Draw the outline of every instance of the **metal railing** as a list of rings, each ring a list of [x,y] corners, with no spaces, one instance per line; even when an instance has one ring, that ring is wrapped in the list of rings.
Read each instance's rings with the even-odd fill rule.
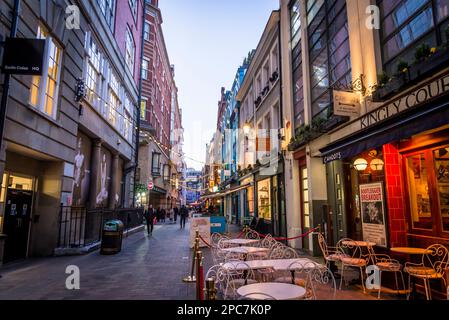
[[[102,226],[105,221],[114,219],[121,220],[124,225],[124,232],[139,226],[143,224],[143,209],[103,209],[103,208],[88,210],[84,207],[61,206],[60,211],[59,230],[58,239],[58,248],[77,248],[91,245],[101,240]]]

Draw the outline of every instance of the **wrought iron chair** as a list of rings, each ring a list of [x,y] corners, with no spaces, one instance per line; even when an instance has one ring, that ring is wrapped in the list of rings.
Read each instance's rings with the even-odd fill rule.
[[[229,238],[219,233],[213,233],[211,236],[211,244],[217,246],[219,241],[224,238]]]
[[[337,248],[341,255],[340,259],[341,265],[341,276],[340,285],[339,289],[341,290],[344,279],[344,270],[349,267],[358,268],[360,271],[361,284],[363,289],[363,292],[366,293],[364,282],[364,269],[369,263],[371,256],[370,254],[363,254],[362,248],[353,240],[348,238],[345,238],[340,240],[337,244]]]
[[[401,276],[402,284],[405,291],[405,284],[403,275],[402,270],[402,266],[398,260],[392,259],[389,255],[383,254],[377,254],[372,251],[371,257],[375,266],[379,269],[379,280],[378,299],[380,299],[381,293],[381,288],[382,272],[390,272],[394,273],[396,285],[397,292],[400,292],[398,279],[397,274],[399,273]]]
[[[326,267],[330,268],[330,263],[333,262],[339,262],[342,256],[342,253],[338,251],[337,247],[328,246],[325,238],[322,233],[318,233],[318,242],[324,258],[326,262]]]
[[[225,300],[229,299],[234,300],[238,298],[237,289],[245,285],[257,283],[255,278],[254,272],[245,261],[235,260],[231,261],[235,268],[220,268],[219,270],[220,274],[219,278],[224,280],[224,284],[223,297]]]
[[[315,300],[336,300],[336,295],[337,287],[335,278],[331,270],[325,265],[315,264],[315,268],[310,267],[310,271],[308,273],[309,279],[307,289],[306,299]],[[303,266],[307,269],[307,265]]]
[[[259,235],[255,230],[249,229],[248,230],[245,234],[245,239],[249,239],[260,240],[260,236]]]
[[[216,290],[218,295],[223,295],[224,283],[225,279],[224,275],[226,274],[222,271],[222,266],[221,264],[219,265],[214,265],[208,269],[207,274],[206,272],[205,280],[210,278],[214,279],[215,285]]]
[[[410,293],[410,284],[411,276],[423,280],[427,300],[431,300],[431,295],[430,280],[434,279],[438,279],[442,280],[446,288],[447,282],[446,284],[445,274],[449,266],[449,256],[448,249],[444,246],[440,244],[433,244],[426,249],[431,252],[422,256],[422,262],[419,264],[408,262],[405,263],[404,271],[408,273],[409,277],[409,289],[407,299],[409,299]]]

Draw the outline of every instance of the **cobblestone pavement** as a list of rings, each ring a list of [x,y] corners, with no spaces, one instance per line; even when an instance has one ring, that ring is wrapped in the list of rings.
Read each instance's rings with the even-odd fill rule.
[[[189,274],[191,266],[191,251],[189,247],[189,224],[181,231],[178,224],[167,224],[165,225],[156,225],[152,236],[148,236],[143,231],[130,236],[124,240],[122,251],[118,254],[109,256],[101,255],[96,251],[86,255],[32,259],[4,266],[0,270],[0,299],[105,299],[124,300],[145,299],[168,300],[190,300],[195,299],[195,284],[187,284],[182,282],[182,278]],[[65,272],[67,265],[77,265],[80,269],[80,290],[66,290],[65,281],[68,276]],[[363,294],[358,287],[353,285],[337,292],[338,299],[375,299],[375,294]],[[212,261],[209,248],[202,248],[205,257],[204,264],[205,270],[212,265]],[[229,231],[233,234],[237,233],[236,228],[231,226]],[[384,295],[383,298],[397,298],[397,295]]]

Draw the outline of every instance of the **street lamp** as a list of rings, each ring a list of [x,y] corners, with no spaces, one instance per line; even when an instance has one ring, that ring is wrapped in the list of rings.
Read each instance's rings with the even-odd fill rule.
[[[244,126],[243,127],[243,131],[245,135],[248,135],[250,131],[251,127],[251,126],[249,122],[245,122]]]
[[[382,171],[384,166],[384,161],[378,158],[374,159],[373,159],[370,164],[370,168],[374,171]]]
[[[356,159],[353,164],[354,168],[358,171],[365,171],[368,166],[368,161],[362,158],[358,158],[360,159]]]

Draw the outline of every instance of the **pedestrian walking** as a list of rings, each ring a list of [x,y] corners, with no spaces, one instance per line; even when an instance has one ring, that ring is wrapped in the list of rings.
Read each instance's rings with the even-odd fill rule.
[[[174,210],[174,221],[176,224],[177,220],[177,217],[179,213],[179,211],[178,207],[174,207],[173,212]]]
[[[167,210],[163,209],[161,211],[161,221],[165,223],[166,215],[166,211]]]
[[[180,213],[180,228],[183,229],[185,228],[186,219],[188,214],[188,211],[184,204],[181,208]]]
[[[161,209],[159,206],[156,212],[156,217],[158,224],[161,220]]]
[[[150,204],[148,209],[145,212],[145,216],[147,228],[147,231],[148,235],[152,234],[153,229],[154,227],[154,223],[155,213],[153,208],[151,204]]]

